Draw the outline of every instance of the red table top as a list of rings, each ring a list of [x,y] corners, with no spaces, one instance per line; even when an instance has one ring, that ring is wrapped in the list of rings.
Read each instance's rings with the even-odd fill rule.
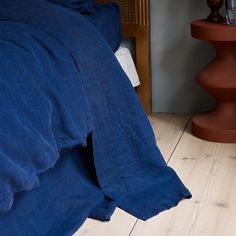
[[[226,22],[220,23],[210,23],[205,20],[198,20],[191,23],[191,31],[192,37],[203,40],[212,41],[236,41],[236,26],[234,25],[227,25]]]

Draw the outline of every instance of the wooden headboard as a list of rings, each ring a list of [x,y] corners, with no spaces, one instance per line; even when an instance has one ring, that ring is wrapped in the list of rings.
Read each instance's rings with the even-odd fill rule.
[[[136,90],[139,97],[147,114],[151,114],[151,71],[150,48],[150,14],[149,16],[150,8],[150,4],[149,0],[98,0],[97,3],[105,3],[112,2],[116,3],[120,6],[122,15],[122,26],[123,36],[126,38],[135,38],[135,58],[137,70],[140,78],[141,84]]]

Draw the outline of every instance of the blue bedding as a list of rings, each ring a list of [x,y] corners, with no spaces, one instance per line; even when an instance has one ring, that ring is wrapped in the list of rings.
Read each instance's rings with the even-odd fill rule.
[[[4,213],[0,213],[0,234],[6,236],[34,236],[57,236],[72,235],[84,221],[88,217],[105,221],[109,220],[117,205],[115,201],[106,197],[97,184],[94,167],[92,157],[85,148],[75,148],[69,152],[62,153],[60,159],[53,169],[39,176],[41,186],[29,192],[23,192],[16,194],[13,208],[9,211]]]
[[[0,234],[5,236],[16,235],[71,235],[83,222],[87,217],[108,220],[114,209],[117,206],[144,220],[176,205],[182,199],[191,197],[190,193],[179,179],[174,170],[167,166],[156,144],[154,135],[149,122],[127,77],[116,60],[111,49],[93,25],[78,12],[41,0],[0,0],[0,54],[2,59],[0,63],[0,97],[1,101],[0,120]],[[41,207],[40,213],[33,218],[35,210]],[[87,165],[83,164],[86,159]]]
[[[120,11],[118,5],[117,5],[113,3],[108,3],[110,4],[94,4],[93,11],[92,13],[83,13],[83,17],[84,16],[95,26],[97,30],[102,36],[111,48],[112,48],[113,52],[117,51],[121,43],[122,38],[121,29],[121,20]]]

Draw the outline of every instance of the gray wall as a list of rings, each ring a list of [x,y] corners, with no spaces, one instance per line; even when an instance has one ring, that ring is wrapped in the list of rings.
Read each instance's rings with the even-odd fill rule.
[[[196,19],[204,18],[208,15],[209,11],[206,5],[206,0],[151,0],[151,36],[152,76],[153,112],[171,112],[188,113],[197,112],[209,109],[213,106],[213,99],[208,96],[196,83],[194,78],[197,73],[214,56],[214,48],[208,43],[191,38],[190,31],[190,22]]]

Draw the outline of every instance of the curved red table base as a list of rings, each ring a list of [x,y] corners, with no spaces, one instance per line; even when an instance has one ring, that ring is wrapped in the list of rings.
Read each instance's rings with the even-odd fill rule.
[[[216,110],[212,112],[197,115],[192,118],[192,131],[193,135],[202,139],[214,142],[231,143],[236,143],[236,127],[235,123],[236,119],[236,103],[232,103],[230,104],[220,104],[221,108]],[[221,110],[226,110],[226,114],[224,111]],[[232,110],[228,107],[232,107]]]
[[[193,37],[204,40],[210,41],[214,46],[216,50],[216,58],[208,64],[196,77],[198,83],[212,96],[216,99],[216,106],[214,111],[197,115],[192,118],[192,133],[196,136],[202,139],[215,142],[232,143],[236,143],[236,27],[223,24],[217,24],[209,23],[203,20],[192,22],[191,28]]]

